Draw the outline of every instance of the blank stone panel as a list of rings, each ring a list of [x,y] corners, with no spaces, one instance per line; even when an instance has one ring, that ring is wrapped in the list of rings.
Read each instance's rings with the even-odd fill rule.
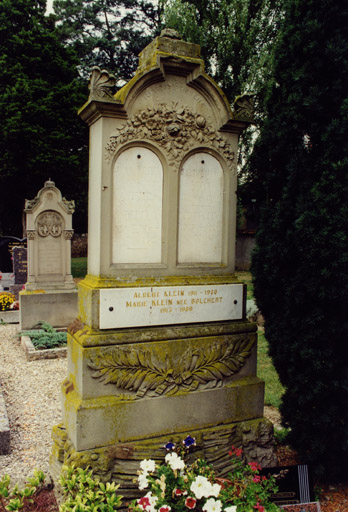
[[[137,264],[161,263],[163,175],[163,170],[161,162],[155,153],[145,147],[133,147],[124,151],[118,158],[115,164],[114,173],[113,216],[112,251],[112,262],[117,264],[139,263]]]
[[[178,263],[222,263],[223,205],[224,176],[222,166],[217,159],[208,153],[200,152],[189,157],[183,166],[180,174],[178,244]]]

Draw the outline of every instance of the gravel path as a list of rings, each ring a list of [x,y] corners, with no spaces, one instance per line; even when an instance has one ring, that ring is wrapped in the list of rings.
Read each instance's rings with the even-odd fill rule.
[[[65,358],[59,359],[32,361],[27,361],[24,352],[17,337],[18,325],[0,325],[0,383],[5,401],[11,430],[11,453],[7,455],[0,455],[0,479],[6,472],[10,475],[13,483],[22,482],[31,475],[35,468],[40,469],[49,476],[49,457],[52,445],[51,430],[54,425],[61,422],[60,385],[66,375],[67,362]]]

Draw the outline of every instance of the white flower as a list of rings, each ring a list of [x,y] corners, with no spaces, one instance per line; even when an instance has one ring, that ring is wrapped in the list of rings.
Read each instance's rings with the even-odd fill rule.
[[[165,456],[165,460],[172,470],[180,470],[185,468],[185,464],[183,460],[174,452],[170,453],[169,453]]]
[[[221,512],[222,507],[222,503],[220,500],[216,500],[213,498],[209,498],[211,499],[208,499],[203,507],[203,511],[208,512]]]
[[[148,460],[145,459],[141,461],[140,466],[145,475],[150,472],[154,472],[155,470],[155,461],[154,461],[150,459]]]
[[[224,512],[237,512],[237,506],[230,506],[226,508],[225,507]]]
[[[206,497],[206,498],[210,496],[211,486],[211,485],[207,478],[203,476],[200,475],[195,478],[190,487],[190,489],[195,495],[197,499],[201,499],[202,497]]]
[[[221,489],[221,487],[218,483],[211,485],[211,489],[210,496],[218,497]]]
[[[138,486],[139,490],[142,490],[148,487],[149,482],[147,478],[147,474],[140,474],[138,478]]]
[[[150,507],[146,509],[147,511],[148,512],[156,512],[155,506],[158,499],[158,497],[156,496],[152,496],[152,494],[153,493],[149,492],[144,496],[148,498],[149,498],[150,506]]]

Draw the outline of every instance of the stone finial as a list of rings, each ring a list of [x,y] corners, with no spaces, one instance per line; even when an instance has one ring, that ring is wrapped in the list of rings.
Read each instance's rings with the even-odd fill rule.
[[[48,179],[44,184],[45,189],[46,188],[51,187],[55,187],[55,182],[53,182],[49,177],[49,181]]]
[[[88,87],[90,91],[89,99],[93,99],[102,100],[108,99],[109,100],[113,100],[113,89],[116,84],[116,79],[114,75],[110,74],[105,70],[101,70],[98,66],[93,66]]]
[[[165,28],[161,31],[160,36],[163,37],[167,37],[169,38],[181,40],[182,38],[178,31],[175,30],[170,28]]]

